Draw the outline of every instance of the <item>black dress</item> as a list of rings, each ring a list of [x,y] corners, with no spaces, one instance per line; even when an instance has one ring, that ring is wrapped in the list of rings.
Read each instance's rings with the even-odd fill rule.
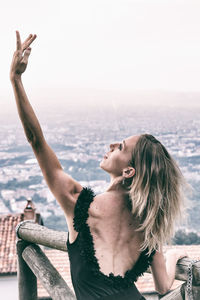
[[[68,236],[67,245],[71,270],[71,274],[72,282],[77,299],[78,300],[94,300],[98,299],[105,300],[140,300],[144,299],[135,286],[134,281],[146,271],[150,264],[155,251],[149,256],[147,256],[147,250],[143,251],[133,268],[127,271],[123,277],[119,275],[115,277],[113,273],[111,273],[107,276],[101,272],[95,253],[93,239],[87,222],[88,216],[88,210],[91,203],[93,201],[94,195],[93,191],[89,188],[83,188],[77,200],[74,212],[74,229],[79,233],[76,239],[73,243],[69,243],[69,238]]]

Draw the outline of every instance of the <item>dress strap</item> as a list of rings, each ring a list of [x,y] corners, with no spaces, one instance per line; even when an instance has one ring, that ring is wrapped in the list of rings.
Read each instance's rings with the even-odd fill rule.
[[[86,223],[87,220],[89,216],[88,211],[89,207],[93,200],[95,196],[95,195],[92,189],[88,187],[83,187],[82,191],[80,193],[75,206],[74,213],[73,225],[75,230],[78,232],[79,232],[85,227]]]

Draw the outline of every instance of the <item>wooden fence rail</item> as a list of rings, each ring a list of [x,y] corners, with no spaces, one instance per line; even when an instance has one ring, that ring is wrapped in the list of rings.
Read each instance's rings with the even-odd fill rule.
[[[19,300],[37,300],[37,288],[36,277],[40,279],[46,289],[51,297],[56,300],[75,300],[76,298],[62,277],[52,265],[46,256],[37,244],[67,252],[66,240],[67,241],[67,232],[61,232],[49,229],[45,227],[34,223],[30,221],[24,221],[19,224],[16,229],[18,240],[17,244],[18,260],[18,273],[19,295]],[[186,281],[188,278],[188,268],[192,261],[190,258],[184,258],[178,261],[176,269],[176,274],[175,278],[179,280]],[[193,264],[193,300],[200,300],[200,261]],[[178,288],[162,298],[162,300],[177,300],[188,299],[185,294],[185,284]]]
[[[48,292],[52,299],[64,300],[68,299],[69,300],[74,300],[75,298],[74,294],[72,292],[65,281],[51,263],[47,257],[43,252],[38,245],[32,244],[31,244],[24,249],[22,256],[26,263],[36,276],[41,282]]]
[[[31,221],[24,221],[18,224],[16,231],[19,238],[27,241],[31,243],[34,243],[42,245],[51,248],[67,252],[66,240],[67,242],[68,233],[66,232],[55,231],[44,226],[39,225]]]

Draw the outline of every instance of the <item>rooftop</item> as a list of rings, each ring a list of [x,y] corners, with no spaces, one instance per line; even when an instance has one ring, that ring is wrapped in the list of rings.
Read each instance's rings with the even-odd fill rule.
[[[36,223],[41,224],[43,223],[41,217],[39,213],[36,213],[34,205],[31,200],[28,199],[25,207],[23,213],[19,214],[14,214],[0,215],[0,275],[7,275],[16,274],[17,270],[17,265],[16,242],[16,236],[15,229],[16,227],[21,221],[26,220],[34,220]]]
[[[18,223],[20,223],[23,219],[23,218],[22,214],[12,214],[14,215],[10,215],[0,216],[0,275],[8,275],[15,274],[17,271],[17,263],[16,244],[16,238],[15,229]]]

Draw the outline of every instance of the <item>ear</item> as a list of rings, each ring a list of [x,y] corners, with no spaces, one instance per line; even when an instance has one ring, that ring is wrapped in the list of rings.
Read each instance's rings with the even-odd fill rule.
[[[124,175],[121,175],[125,178],[130,178],[134,176],[135,174],[135,169],[132,167],[129,166],[123,169],[123,173],[122,174]]]

